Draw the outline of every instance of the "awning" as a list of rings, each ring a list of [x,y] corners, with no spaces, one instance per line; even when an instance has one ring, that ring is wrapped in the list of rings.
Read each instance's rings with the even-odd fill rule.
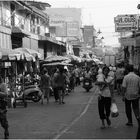
[[[5,61],[12,60],[10,61],[14,60],[12,61],[16,60],[20,60],[21,58],[21,54],[11,49],[6,48],[8,49],[2,48],[0,48],[0,60]]]
[[[35,50],[27,48],[17,48],[13,50],[20,52],[24,53],[22,52],[27,53],[35,57],[36,59],[36,57],[40,59],[42,58],[42,54],[38,52]]]
[[[44,62],[59,62],[68,60],[72,61],[67,57],[63,56],[52,55],[54,56],[50,56],[45,59]]]
[[[74,61],[76,61],[81,62],[82,60],[83,59],[79,57],[74,55],[68,54],[70,55],[67,55],[65,56]]]
[[[56,43],[54,44],[65,46],[65,43],[63,42],[61,42],[53,38],[39,35],[39,41],[48,41],[52,43]]]
[[[43,64],[43,66],[72,66],[72,64],[70,64],[62,62],[55,62],[53,63]]]
[[[34,56],[30,53],[29,53],[27,48],[17,48],[12,50],[15,50],[13,51],[20,53],[24,59],[26,59],[28,61],[35,61],[36,60]]]
[[[27,32],[20,28],[19,27],[13,26],[12,29],[12,34],[18,36],[22,37],[26,36],[30,36],[29,35]]]

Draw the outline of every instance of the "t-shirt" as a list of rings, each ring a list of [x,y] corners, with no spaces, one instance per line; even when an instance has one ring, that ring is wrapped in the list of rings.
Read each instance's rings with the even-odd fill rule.
[[[5,83],[1,83],[0,86],[0,92],[5,92],[3,93],[8,94],[8,92],[7,87]]]
[[[77,67],[74,71],[75,77],[79,77],[79,69]]]
[[[53,82],[56,88],[57,87],[64,87],[66,83],[66,76],[63,72],[63,74],[57,73],[54,75]]]
[[[85,75],[85,78],[91,78],[91,72],[89,70],[88,72],[86,71],[84,75]]]
[[[111,92],[109,86],[107,86],[102,90],[101,89],[100,94],[105,97],[111,97]],[[104,79],[106,82],[110,84],[112,82],[113,78],[112,77],[108,75],[107,78]]]
[[[49,75],[46,74],[41,76],[41,80],[40,84],[41,88],[49,88],[51,84],[51,79]]]
[[[101,73],[100,72],[97,76],[97,81],[100,82],[104,82],[104,75]]]
[[[126,99],[130,100],[137,99],[139,96],[140,82],[140,77],[135,74],[134,72],[130,72],[129,74],[125,76],[123,80],[122,87],[125,87],[126,89],[125,95]]]
[[[123,79],[124,77],[124,73],[125,69],[123,68],[119,68],[116,70],[115,77],[116,75],[116,79]]]

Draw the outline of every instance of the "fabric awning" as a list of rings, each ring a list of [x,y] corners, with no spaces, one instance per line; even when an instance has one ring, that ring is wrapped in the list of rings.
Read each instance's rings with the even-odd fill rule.
[[[17,48],[13,50],[20,52],[24,53],[22,52],[27,53],[31,55],[36,58],[36,57],[40,59],[42,58],[42,54],[38,52],[35,50],[27,48]]]
[[[69,54],[65,56],[69,58],[72,60],[80,62],[82,61],[82,58],[79,57],[74,55]]]
[[[53,63],[43,64],[43,66],[72,66],[72,64],[70,64],[62,62],[55,62]]]
[[[0,48],[0,60],[6,61],[9,60],[20,60],[21,58],[21,54],[11,49],[5,48]]]
[[[36,60],[34,56],[28,52],[26,48],[17,48],[12,50],[14,50],[14,51],[19,53],[23,56],[22,57],[28,61],[35,61]]]
[[[54,43],[58,45],[65,46],[65,43],[57,40],[53,38],[45,36],[43,36],[39,35],[39,41],[44,41],[42,42],[48,41],[52,43]]]
[[[35,57],[31,55],[28,53],[20,51],[18,51],[14,49],[10,49],[0,48],[0,60],[5,61],[18,61],[22,60],[31,61],[35,61]]]
[[[44,62],[59,62],[68,60],[72,61],[67,57],[63,56],[52,55],[54,56],[50,56],[45,59]]]

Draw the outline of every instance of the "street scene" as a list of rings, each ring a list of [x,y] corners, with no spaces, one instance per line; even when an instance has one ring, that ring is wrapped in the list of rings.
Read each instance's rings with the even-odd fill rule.
[[[94,88],[88,93],[80,86],[75,88],[76,91],[65,97],[66,104],[62,106],[54,102],[54,98],[52,97],[49,105],[45,102],[44,107],[39,103],[35,104],[30,102],[28,108],[24,108],[23,106],[19,106],[15,109],[8,109],[8,114],[10,137],[12,139],[105,139],[103,138],[110,139],[135,139],[136,135],[137,127],[137,123],[134,118],[134,126],[132,127],[125,126],[126,119],[124,109],[124,102],[122,102],[121,97],[116,95],[115,98],[117,100],[117,104],[119,109],[119,118],[111,118],[112,124],[111,128],[104,129],[100,129],[100,121],[98,115],[96,87]],[[3,131],[1,128],[0,134],[0,138],[3,139]]]
[[[139,103],[140,93],[140,25],[140,16],[139,12],[140,8],[140,3],[136,0],[106,0],[58,0],[37,0],[23,1],[15,0],[13,1],[0,1],[0,127],[0,139],[92,139],[140,139],[140,107]]]

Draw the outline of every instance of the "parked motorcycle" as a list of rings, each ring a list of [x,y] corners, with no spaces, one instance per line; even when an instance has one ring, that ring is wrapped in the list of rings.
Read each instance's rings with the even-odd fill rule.
[[[88,93],[89,91],[93,86],[92,85],[92,80],[89,78],[84,78],[83,83],[83,88],[85,88]]]
[[[20,84],[16,86],[16,90],[13,95],[13,107],[16,108],[17,102],[22,103],[23,103],[24,107],[27,107],[27,100],[30,100],[34,102],[39,102],[41,98],[42,94],[42,93],[38,85],[37,84],[33,84],[33,82],[26,82],[24,85],[24,86]]]
[[[34,102],[39,102],[41,98],[42,94],[41,90],[39,89],[38,85],[27,85],[29,86],[25,86],[24,89],[25,99],[28,100],[32,100]]]

